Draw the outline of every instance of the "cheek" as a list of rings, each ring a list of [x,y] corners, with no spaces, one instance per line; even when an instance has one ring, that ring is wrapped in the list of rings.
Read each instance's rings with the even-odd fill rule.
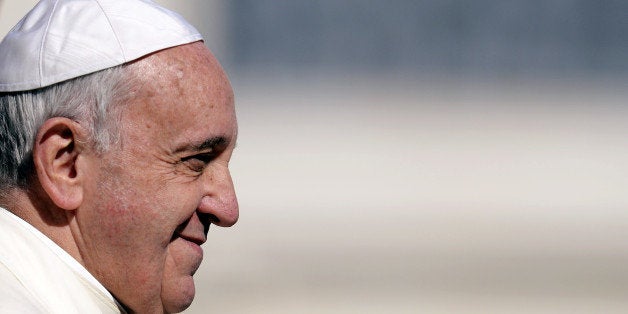
[[[118,176],[114,175],[115,179],[102,183],[98,189],[100,204],[95,209],[103,219],[99,223],[103,224],[107,234],[124,242],[130,238],[134,240],[130,242],[148,246],[153,243],[159,243],[165,248],[175,227],[171,211],[171,199],[161,191],[164,185],[154,184],[131,177]]]
[[[120,259],[125,266],[134,269],[138,269],[144,266],[158,272],[160,260],[164,261],[167,244],[170,239],[170,233],[158,208],[147,199],[142,197],[128,186],[120,185],[107,197],[101,198],[99,204],[94,208],[95,216],[90,219],[94,227],[87,230],[98,230],[93,234],[94,240],[98,244],[101,252],[108,254],[110,259]]]
[[[77,213],[77,219],[84,236],[83,252],[88,269],[115,295],[124,303],[134,308],[141,308],[146,304],[159,304],[161,289],[161,279],[166,258],[168,237],[160,221],[161,217],[151,210],[151,204],[145,199],[139,198],[128,186],[119,185],[103,190],[99,190],[93,201],[92,207]]]

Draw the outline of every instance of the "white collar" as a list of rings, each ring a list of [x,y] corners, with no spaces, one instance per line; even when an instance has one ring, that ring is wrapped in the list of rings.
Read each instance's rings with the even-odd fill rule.
[[[0,207],[0,215],[4,216],[23,228],[24,231],[28,232],[44,244],[49,249],[65,264],[79,276],[91,285],[95,289],[108,299],[116,304],[122,313],[127,313],[121,305],[105,287],[81,264],[62,248],[36,228],[24,220],[4,208]]]

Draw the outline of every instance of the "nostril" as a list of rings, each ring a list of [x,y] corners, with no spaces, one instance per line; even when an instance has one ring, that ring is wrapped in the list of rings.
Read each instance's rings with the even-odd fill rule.
[[[217,224],[219,223],[219,219],[214,214],[197,212],[199,219],[203,225],[204,229],[204,233],[207,234],[211,224]]]
[[[197,210],[200,219],[202,217],[201,221],[208,224],[214,224],[221,227],[229,227],[233,225],[237,222],[239,215],[239,207],[233,190],[219,194],[207,195],[202,198]]]

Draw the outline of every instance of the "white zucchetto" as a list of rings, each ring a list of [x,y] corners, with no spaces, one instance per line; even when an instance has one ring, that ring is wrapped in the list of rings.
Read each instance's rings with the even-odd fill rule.
[[[202,40],[200,33],[179,15],[148,0],[41,0],[7,35],[0,44],[0,92],[10,92],[32,90],[126,63],[160,50],[197,41]]]

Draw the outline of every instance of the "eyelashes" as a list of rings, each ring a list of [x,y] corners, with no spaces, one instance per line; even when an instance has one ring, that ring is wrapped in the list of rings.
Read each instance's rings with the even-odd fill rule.
[[[207,153],[203,153],[185,157],[181,159],[181,163],[185,164],[188,167],[193,171],[198,172],[202,172],[210,162],[211,163],[218,155],[212,152]]]

